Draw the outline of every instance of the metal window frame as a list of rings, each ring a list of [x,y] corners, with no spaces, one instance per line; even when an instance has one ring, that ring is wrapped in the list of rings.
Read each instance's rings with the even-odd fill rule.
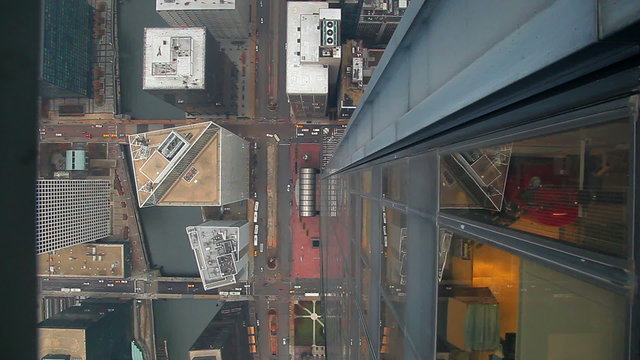
[[[601,97],[594,99],[590,93],[590,104],[582,98],[577,100],[582,106],[576,107],[567,106],[568,96],[579,94],[584,95],[588,89],[593,90],[596,85],[589,83],[584,89],[558,92],[555,97],[551,96],[495,116],[500,119],[496,122],[486,121],[421,143],[408,146],[390,154],[324,177],[323,181],[332,176],[345,176],[350,179],[355,176],[356,183],[344,184],[351,199],[358,199],[361,208],[352,205],[352,215],[362,218],[362,200],[366,199],[380,207],[388,207],[407,215],[407,223],[411,217],[427,226],[435,226],[436,230],[447,228],[479,241],[531,260],[594,285],[626,297],[628,305],[625,328],[628,356],[632,358],[639,353],[640,328],[640,299],[637,293],[637,286],[640,270],[634,266],[636,259],[640,259],[640,243],[636,229],[640,221],[636,217],[640,194],[635,188],[640,174],[637,160],[640,156],[637,141],[640,131],[637,125],[639,96],[626,93],[607,98]],[[605,123],[628,119],[633,131],[628,134],[630,143],[628,246],[632,252],[628,259],[622,259],[569,245],[536,235],[482,223],[439,211],[439,186],[429,190],[437,195],[433,213],[416,209],[408,195],[405,203],[382,197],[382,169],[386,164],[398,159],[424,156],[428,152],[434,152],[436,166],[439,170],[441,155],[469,148],[551,134]],[[405,335],[405,342],[410,341],[408,325],[399,315],[386,291],[378,284],[370,284],[379,288],[378,306],[385,306],[380,301],[385,301]],[[379,349],[375,349],[369,322],[372,315],[379,317],[380,309],[365,318],[361,312],[359,298],[355,303],[358,310],[359,326],[364,326],[369,343],[372,358],[379,358]],[[426,301],[434,306],[426,312],[437,320],[437,273],[433,272],[427,282],[434,281],[432,285],[422,284],[434,295]],[[354,243],[356,261],[361,258],[360,242],[362,227],[361,219],[350,241]],[[361,182],[361,171],[372,171],[371,193],[364,193]],[[356,277],[354,288],[361,293],[359,263],[354,272]],[[543,116],[550,111],[545,108],[551,101],[555,115]],[[439,245],[436,239],[423,241],[436,249]],[[425,339],[425,343],[433,341],[433,351],[435,355],[436,335],[434,331],[433,339]],[[609,84],[621,74],[629,75],[628,71],[604,80]],[[408,178],[408,187],[419,179]],[[376,255],[372,246],[371,265]],[[469,139],[471,134],[485,134],[478,137]],[[437,178],[440,171],[436,171],[432,176]]]
[[[632,109],[635,97],[625,97],[618,99],[568,112],[519,127],[492,134],[487,134],[480,137],[440,148],[439,154],[440,158],[453,152],[485,147],[555,134],[595,125],[602,125],[618,121],[626,121],[633,129],[636,117]],[[589,263],[605,265],[609,267],[627,270],[631,269],[633,265],[633,256],[623,259],[572,246],[547,239],[541,236],[520,232],[512,234],[513,238],[518,238],[524,242],[537,242],[546,249],[550,249],[549,255],[556,253],[573,254],[573,256]],[[634,186],[633,168],[635,160],[631,156],[629,174],[630,182],[627,202],[629,206],[629,216],[634,216],[632,209],[635,205],[632,201]],[[626,222],[631,225],[627,231],[627,249],[632,249],[634,245],[632,219],[631,217]],[[462,222],[469,221],[461,217],[444,213],[439,211],[439,218],[446,219],[456,219]],[[500,231],[502,228],[486,224],[477,223],[477,228],[489,229],[493,231]],[[629,139],[630,151],[635,147],[635,141],[632,130],[630,132]],[[613,283],[619,283],[622,279],[612,274],[607,280]],[[598,266],[594,266],[594,278],[600,278]],[[624,280],[625,285],[632,280],[627,276]],[[585,270],[581,267],[576,267],[579,273]]]

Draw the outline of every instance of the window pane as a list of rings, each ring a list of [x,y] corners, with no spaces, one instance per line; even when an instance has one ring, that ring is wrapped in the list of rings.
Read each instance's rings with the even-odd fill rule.
[[[371,226],[372,212],[372,206],[371,202],[367,199],[362,199],[362,210],[361,233],[361,237],[360,241],[361,247],[361,252],[364,257],[369,261],[371,257],[371,244],[372,230]]]
[[[440,281],[438,303],[438,352],[450,353],[458,358],[464,354],[473,358],[486,359],[493,354],[510,359],[623,359],[625,342],[626,302],[624,297],[609,292],[598,287],[483,243],[476,242],[454,233],[441,230],[441,237],[451,235],[451,240],[444,263],[442,280]]]
[[[629,141],[626,135],[630,130],[628,121],[620,121],[489,147],[443,155],[441,159],[441,209],[476,220],[543,236],[601,253],[622,257],[628,256],[627,220],[628,214],[627,195],[629,188]]]
[[[371,268],[361,260],[360,263],[360,304],[363,315],[366,318],[368,318],[369,310],[371,306],[370,300],[371,288]]]
[[[390,307],[384,299],[381,299],[380,304],[380,345],[380,358],[383,360],[404,359],[405,337],[403,332],[399,324],[394,316]]]
[[[402,318],[403,317],[407,275],[407,250],[407,234],[406,215],[398,211],[391,208],[383,208],[382,216],[383,254],[381,265],[382,283],[383,288],[394,302],[394,305]]]
[[[383,166],[382,171],[382,191],[383,197],[402,203],[406,203],[406,195],[408,167],[408,159],[400,159]]]

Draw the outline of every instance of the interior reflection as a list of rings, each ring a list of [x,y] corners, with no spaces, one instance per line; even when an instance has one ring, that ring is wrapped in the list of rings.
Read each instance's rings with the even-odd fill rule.
[[[475,149],[443,155],[441,170],[441,209],[483,222],[540,235],[601,253],[622,257],[627,256],[627,194],[629,186],[629,139],[623,135],[629,133],[628,121],[620,121],[489,147]]]
[[[439,253],[445,253],[442,263],[442,277],[439,283],[437,341],[438,359],[486,359],[490,360],[527,359],[615,359],[622,358],[625,343],[625,301],[623,297],[489,245],[477,242],[446,230],[440,230],[441,239],[449,237],[451,241],[443,243],[449,248]]]

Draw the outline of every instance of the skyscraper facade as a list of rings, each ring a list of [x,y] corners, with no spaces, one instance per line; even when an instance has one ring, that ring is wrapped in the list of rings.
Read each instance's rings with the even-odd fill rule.
[[[237,40],[246,39],[249,34],[249,0],[209,0],[178,2],[170,0],[156,0],[156,9],[159,15],[171,26],[189,26],[193,27],[205,26],[216,40]]]
[[[472,359],[603,358],[636,359],[639,355],[637,261],[640,250],[637,228],[638,127],[640,62],[637,45],[640,23],[640,4],[626,1],[626,6],[594,6],[578,1],[504,3],[495,7],[482,3],[412,1],[405,13],[321,181],[322,207],[322,266],[328,359]]]
[[[39,359],[95,359],[99,360],[116,359],[124,359],[131,355],[130,339],[133,335],[130,329],[131,317],[131,305],[124,302],[105,303],[101,302],[91,302],[87,301],[79,306],[72,306],[57,314],[39,323],[37,330]]]
[[[40,65],[40,90],[43,97],[57,98],[62,97],[90,97],[91,81],[93,8],[84,0],[44,0],[42,4],[42,25]]]
[[[109,180],[80,180],[58,179],[41,179],[37,181],[36,196],[36,253],[40,254],[78,244],[101,239],[110,235],[111,231],[111,214],[110,207],[112,186]]]
[[[248,323],[248,302],[233,301],[224,303],[221,309],[197,338],[189,350],[188,354],[190,360],[207,360],[212,359],[221,360],[250,359],[248,340],[246,327],[241,324]]]

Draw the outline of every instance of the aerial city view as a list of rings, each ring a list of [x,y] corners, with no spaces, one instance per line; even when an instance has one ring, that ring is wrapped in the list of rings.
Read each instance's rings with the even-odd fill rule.
[[[409,359],[460,360],[575,359],[636,359],[640,356],[638,200],[638,119],[640,108],[640,2],[633,0],[430,1],[426,0],[40,0],[35,250],[37,283],[37,359],[234,360]]]

